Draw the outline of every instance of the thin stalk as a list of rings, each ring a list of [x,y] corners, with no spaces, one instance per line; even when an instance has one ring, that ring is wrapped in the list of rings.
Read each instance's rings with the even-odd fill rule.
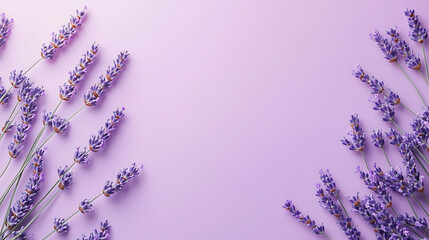
[[[10,240],[14,240],[18,238],[20,234],[28,228],[36,219],[45,209],[55,198],[59,193],[62,190],[58,189],[57,191],[51,199],[44,205],[42,209],[39,210],[39,211],[27,225],[20,231],[19,231],[17,235]],[[11,231],[6,237],[12,233]]]
[[[424,196],[425,200],[429,207],[429,200],[424,192],[422,192],[423,196]]]
[[[5,168],[0,175],[0,178],[4,175],[10,164],[12,159],[12,157],[10,157],[8,162]]]
[[[415,200],[420,206],[424,211],[425,212],[428,217],[429,215],[429,214],[420,202],[421,201],[417,201],[419,200],[415,197],[413,197]]]
[[[369,169],[366,158],[365,157],[363,151],[361,151],[361,154],[365,163],[367,169],[369,172]]]
[[[3,223],[6,223],[7,217],[9,210],[11,207],[13,200],[12,202],[12,198],[11,201],[9,203],[4,219]],[[15,184],[15,187],[13,191],[13,194],[14,196],[16,192],[18,187],[18,183],[16,186]],[[1,228],[0,232],[3,232],[5,224],[2,224],[2,228]]]
[[[2,100],[7,96],[5,95],[9,94],[13,87],[12,85],[0,98],[0,102],[2,102]]]
[[[422,97],[422,96],[413,82],[406,72],[404,70],[401,65],[397,62],[395,63],[398,65],[401,70],[405,75],[410,82],[413,86],[415,90],[419,96],[422,102],[425,106],[427,106],[425,102]]]
[[[429,72],[427,60],[425,50],[423,42],[421,45],[422,45],[422,49],[425,61],[426,73],[429,79]]]
[[[429,172],[428,171],[422,163],[420,159],[415,153],[416,152],[412,151],[413,154],[418,161],[421,166],[426,173],[428,177],[429,176]]]
[[[421,70],[417,71],[420,72],[421,75],[424,80],[427,84],[429,87],[429,82],[428,81]]]
[[[346,214],[347,217],[349,217],[349,215],[341,200],[339,197],[337,198],[341,206]]]
[[[392,122],[397,129],[398,129],[401,134],[403,134],[403,131],[402,130],[397,123],[393,120],[390,122]]]
[[[381,148],[388,163],[391,168],[392,166],[385,151],[384,147]]]
[[[328,240],[332,240],[325,234],[327,233],[323,233],[323,236]]]
[[[429,164],[429,160],[425,157],[423,153],[422,153],[418,148],[416,149],[420,156],[422,156],[422,157],[426,162],[427,163]]]
[[[418,219],[418,216],[413,207],[408,197],[406,197],[407,200],[413,212]]]

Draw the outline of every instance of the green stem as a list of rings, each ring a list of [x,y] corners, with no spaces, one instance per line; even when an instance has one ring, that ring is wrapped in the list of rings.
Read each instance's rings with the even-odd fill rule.
[[[5,98],[7,94],[9,94],[13,87],[12,85],[0,98],[0,102],[2,102],[4,98]]]
[[[346,214],[347,217],[349,217],[349,215],[341,200],[339,197],[337,198],[341,206]]]
[[[3,223],[6,223],[7,217],[13,201],[12,202],[12,198],[11,201],[9,203],[4,219]],[[16,192],[18,187],[18,184],[16,184],[14,190],[13,189],[13,194],[14,196]],[[5,224],[3,224],[1,229],[0,232],[3,232]]]
[[[389,165],[391,168],[392,166],[385,151],[384,147],[381,148]]]
[[[422,153],[418,148],[416,149],[420,156],[422,156],[422,157],[426,162],[427,163],[429,164],[429,160],[425,157],[423,153]]]
[[[424,211],[425,212],[428,217],[429,215],[429,214],[420,202],[421,201],[417,201],[419,200],[415,197],[413,197],[415,200],[420,206]]]
[[[12,115],[13,115],[17,108],[19,104],[19,102],[17,102],[14,107],[8,118],[5,123],[4,128],[5,129],[2,129],[0,137],[0,142],[6,132],[6,129],[11,125],[13,120],[11,120]]]
[[[426,72],[428,79],[429,77],[429,72],[427,60],[425,50],[423,42],[421,45],[422,45],[422,49],[425,61]]]
[[[327,233],[323,233],[324,237],[328,240],[332,240],[325,234]]]
[[[420,159],[415,153],[414,151],[412,152],[415,157],[418,161],[421,166],[424,170],[426,172],[427,176],[429,176],[429,172],[428,171],[422,163]]]
[[[10,157],[8,162],[5,168],[0,175],[0,179],[2,177],[8,168],[11,162],[12,158],[13,157]]]
[[[23,74],[24,75],[25,75],[35,66],[43,59],[42,57],[38,60],[26,70]]]
[[[415,210],[412,205],[408,197],[406,197],[407,200],[413,212],[418,219],[418,216],[416,212],[415,211]]]
[[[391,121],[400,132],[402,135],[403,133],[403,132],[397,123],[393,120]]]
[[[54,195],[42,208],[23,229],[19,231],[17,235],[10,240],[14,240],[18,238],[22,232],[24,232],[36,219],[45,209],[55,198],[59,193],[62,190],[58,189],[56,193]],[[8,234],[9,235],[11,232]]]
[[[421,75],[424,80],[427,84],[429,87],[429,82],[428,81],[425,77],[422,71],[421,70],[417,71],[420,72]]]
[[[363,151],[361,151],[361,154],[365,163],[367,169],[369,172],[369,169],[366,158],[365,157]]]
[[[52,231],[46,236],[41,240],[44,240],[48,238],[53,234],[55,233],[55,230]]]
[[[424,196],[425,200],[429,207],[429,200],[424,192],[422,192],[423,196]]]
[[[395,63],[400,67],[401,71],[402,71],[413,86],[415,90],[419,96],[422,102],[425,106],[427,106],[420,93],[415,85],[411,79],[408,75],[404,70],[401,65],[397,62]]]

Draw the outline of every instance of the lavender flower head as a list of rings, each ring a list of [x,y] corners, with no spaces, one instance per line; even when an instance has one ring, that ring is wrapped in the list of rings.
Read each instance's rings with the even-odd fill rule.
[[[341,140],[342,144],[348,147],[349,147],[350,150],[355,151],[361,152],[364,150],[365,140],[365,134],[363,133],[361,128],[359,124],[359,119],[357,114],[351,116],[350,123],[351,129],[352,127],[352,132],[347,135],[351,135],[351,140],[350,140],[345,137]]]
[[[390,29],[391,30],[386,31],[386,34],[390,36],[392,41],[394,42],[398,42],[399,40],[399,33],[397,31],[397,27],[394,27]]]
[[[85,213],[94,211],[93,205],[92,204],[89,199],[86,199],[82,200],[79,204],[79,211],[84,214]]]
[[[117,59],[113,61],[113,66],[109,66],[107,70],[106,69],[106,74],[99,77],[100,81],[91,87],[89,92],[88,93],[84,95],[84,101],[87,106],[92,106],[96,105],[99,100],[99,98],[103,95],[104,91],[108,89],[114,81],[114,80],[123,68],[124,64],[130,54],[126,51],[124,51],[119,53]]]
[[[13,19],[10,19],[6,18],[5,13],[2,13],[0,16],[0,47],[4,45],[6,41],[6,39],[10,30],[10,24],[13,23]]]
[[[367,75],[359,64],[358,66],[357,64],[356,69],[352,70],[352,75],[356,78],[357,78],[363,82],[369,84],[370,84],[370,79],[368,75]]]
[[[21,71],[17,73],[16,70],[14,70],[10,72],[10,75],[9,80],[11,84],[14,88],[18,88],[20,84],[24,81],[30,79],[24,75],[22,69]]]
[[[23,229],[26,227],[22,226],[20,229],[12,232],[11,236],[17,240],[28,240],[32,239],[32,236],[27,236],[27,234],[25,230]]]
[[[0,86],[0,105],[3,105],[9,102],[11,98],[12,94],[2,86]],[[1,77],[0,79],[1,81]]]
[[[115,110],[110,118],[108,118],[103,127],[99,130],[97,135],[91,135],[90,139],[89,140],[89,149],[93,152],[98,152],[104,145],[107,140],[115,129],[115,125],[119,123],[120,119],[124,117],[124,114],[125,108],[123,107]],[[76,155],[80,154],[77,149]]]
[[[70,188],[69,186],[71,183],[73,179],[72,174],[73,176],[73,172],[68,171],[68,167],[67,165],[63,168],[59,167],[57,171],[60,179],[60,182],[58,186],[61,190],[67,190]]]
[[[396,105],[400,104],[400,98],[398,94],[392,91],[390,91],[388,95],[384,97],[385,102],[386,102],[392,106],[396,106]]]
[[[20,199],[11,207],[8,213],[6,221],[6,226],[11,230],[18,224],[22,221],[23,217],[29,212],[32,207],[36,197],[40,190],[40,185],[43,181],[43,176],[42,172],[43,164],[43,158],[46,148],[42,149],[38,149],[35,151],[35,155],[32,161],[33,175],[29,179],[22,194]]]
[[[382,148],[384,147],[384,139],[382,133],[383,132],[379,129],[377,130],[373,130],[371,134],[372,142],[375,147]]]
[[[57,133],[62,133],[66,131],[69,126],[69,121],[66,119],[56,116],[54,116],[52,120],[52,126],[53,130]],[[48,121],[49,123],[49,120]]]
[[[123,189],[124,185],[128,183],[129,181],[130,180],[138,175],[139,175],[140,171],[143,167],[143,165],[137,166],[134,162],[130,168],[126,168],[121,171],[117,174],[116,181],[114,184],[113,182],[109,181],[108,180],[103,188],[102,192],[106,197],[110,197],[110,196],[118,191]]]
[[[289,200],[288,199],[283,207],[283,208],[290,212],[294,218],[295,217],[300,222],[305,224],[312,229],[312,232],[317,235],[323,235],[325,231],[323,224],[319,226],[316,225],[315,221],[311,219],[308,215],[306,216],[304,215],[298,210],[296,208],[292,203],[293,202]]]
[[[386,135],[389,140],[389,143],[392,145],[399,146],[401,145],[403,141],[403,137],[397,131],[392,128],[391,127],[389,132],[385,132]]]
[[[87,70],[87,67],[92,63],[96,56],[99,50],[99,46],[98,44],[94,42],[91,47],[90,50],[85,53],[80,60],[79,64],[71,71],[69,73],[69,77],[66,83],[59,87],[59,95],[62,100],[66,101],[70,100],[70,99],[76,91],[76,86],[82,79]]]
[[[410,28],[409,32],[408,34],[413,41],[417,42],[422,44],[427,38],[428,37],[428,33],[427,29],[421,26],[421,23],[418,17],[418,15],[416,15],[414,10],[409,10],[407,7],[404,12],[405,15],[408,19],[408,24]]]
[[[42,58],[47,59],[52,59],[57,49],[62,48],[71,37],[76,33],[77,29],[81,24],[82,23],[82,19],[85,13],[86,7],[81,11],[77,10],[76,11],[76,15],[72,16],[71,17],[68,23],[61,28],[58,32],[59,33],[53,33],[51,42],[47,44],[43,43],[41,50],[41,54]]]
[[[375,41],[375,42],[383,53],[385,60],[386,58],[390,63],[397,62],[397,51],[395,47],[392,42],[383,37],[378,30],[375,30],[374,33],[370,34],[371,39]]]
[[[64,218],[55,218],[54,221],[54,227],[55,231],[59,232],[57,233],[67,232],[69,228],[70,228],[69,223],[66,222]]]

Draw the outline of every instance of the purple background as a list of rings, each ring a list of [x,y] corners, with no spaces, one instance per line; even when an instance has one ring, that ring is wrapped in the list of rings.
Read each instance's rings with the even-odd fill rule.
[[[99,105],[83,112],[74,119],[69,132],[49,143],[46,159],[44,192],[56,178],[56,167],[71,163],[75,147],[86,145],[89,135],[95,132],[116,107],[125,106],[127,116],[102,152],[93,155],[89,166],[77,168],[72,189],[61,194],[30,230],[38,240],[51,230],[54,217],[66,217],[76,209],[79,200],[98,194],[105,181],[114,178],[118,170],[136,161],[145,165],[142,175],[115,197],[97,200],[94,213],[72,219],[70,232],[60,239],[74,239],[98,226],[100,220],[109,219],[113,225],[112,239],[305,239],[316,237],[281,208],[286,199],[293,199],[299,209],[311,215],[318,223],[324,222],[332,239],[344,238],[334,219],[320,207],[314,194],[319,168],[329,168],[344,195],[368,192],[354,171],[357,165],[362,165],[361,157],[342,147],[339,140],[348,130],[349,114],[359,113],[365,131],[380,127],[386,130],[389,124],[381,122],[379,114],[371,109],[369,88],[350,76],[350,72],[358,63],[399,93],[403,102],[418,112],[420,102],[399,69],[385,61],[368,36],[376,27],[382,31],[396,24],[404,38],[408,30],[403,11],[405,7],[416,8],[425,26],[429,26],[429,15],[424,14],[429,5],[418,2],[388,1],[278,1],[271,0],[167,1],[152,0],[148,1],[49,1],[1,2],[2,10],[15,20],[7,44],[0,49],[0,72],[4,83],[12,69],[25,69],[38,59],[40,44],[50,40],[50,34],[66,23],[73,10],[88,5],[87,17],[77,36],[50,61],[44,61],[27,75],[48,90],[39,109],[53,109],[58,100],[58,87],[93,41],[100,43],[102,50],[79,88],[78,94],[70,103],[64,104],[59,113],[66,117],[82,105],[82,94],[92,85],[121,50],[127,49],[131,54],[125,69],[116,83]],[[372,230],[353,213],[354,221],[364,233],[362,239],[373,239]],[[370,164],[377,162],[386,169],[381,151],[371,151],[368,155]],[[408,71],[421,89],[429,102],[429,90],[417,73]],[[407,130],[411,115],[399,108],[399,125]],[[6,162],[9,137],[0,142],[1,166]],[[387,150],[394,165],[402,164],[399,155],[388,145]],[[403,199],[396,197],[395,206],[399,210],[410,211]],[[23,158],[13,163],[7,177],[12,178]],[[11,105],[1,108],[0,121],[4,121],[11,109]],[[409,41],[416,53],[422,54],[417,45]],[[32,136],[41,126],[39,117]],[[1,179],[1,187],[8,181]]]

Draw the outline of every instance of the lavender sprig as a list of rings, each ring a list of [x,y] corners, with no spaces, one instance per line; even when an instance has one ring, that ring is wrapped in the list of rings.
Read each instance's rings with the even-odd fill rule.
[[[77,240],[104,240],[109,238],[109,231],[111,227],[108,222],[106,219],[105,221],[100,223],[100,230],[95,229],[93,234],[91,232],[88,238],[84,235],[82,235],[82,238],[78,238]]]
[[[349,148],[349,150],[360,152],[364,160],[366,167],[369,169],[366,159],[364,155],[363,151],[365,147],[365,134],[362,130],[359,124],[359,119],[357,114],[351,116],[350,122],[350,126],[353,130],[347,135],[351,136],[351,140],[345,137],[341,140],[341,143]]]
[[[10,24],[13,23],[13,19],[10,19],[5,16],[5,13],[1,13],[3,14],[0,14],[0,47],[4,45],[6,41],[6,39],[9,33],[10,29]],[[0,95],[1,97],[1,93]]]
[[[420,23],[419,17],[415,12],[415,10],[410,9],[410,11],[407,7],[404,12],[405,15],[408,19],[408,24],[410,28],[409,33],[410,38],[414,41],[422,44],[427,38],[428,37],[428,33],[427,29],[421,26],[421,21]]]
[[[70,100],[70,99],[76,91],[76,86],[82,79],[87,70],[87,67],[92,63],[96,56],[99,50],[99,46],[97,43],[93,43],[90,49],[84,54],[80,60],[79,64],[71,71],[69,73],[69,77],[66,83],[59,87],[59,95],[62,100],[66,101]]]
[[[370,34],[370,38],[375,41],[375,42],[378,46],[383,54],[385,59],[389,61],[391,63],[397,62],[397,51],[393,43],[386,38],[382,36],[378,30],[375,30],[374,33]]]
[[[312,229],[312,232],[317,235],[325,235],[325,228],[323,225],[317,226],[314,220],[311,219],[308,215],[306,216],[302,214],[299,210],[298,211],[294,205],[293,205],[291,200],[287,200],[283,208],[290,212],[294,218],[295,217],[300,222],[305,224]]]
[[[103,194],[107,197],[109,197],[118,191],[122,190],[125,184],[126,184],[133,178],[138,175],[140,171],[143,167],[143,165],[137,166],[134,162],[130,168],[126,168],[121,171],[117,174],[116,181],[115,183],[111,182],[112,181],[107,181],[102,191]]]
[[[99,78],[99,82],[92,86],[87,94],[84,95],[84,101],[86,106],[92,106],[96,105],[99,100],[99,98],[103,95],[104,91],[108,89],[114,81],[117,76],[122,69],[127,58],[128,58],[129,54],[127,51],[123,51],[125,52],[120,52],[116,60],[113,61],[113,66],[108,67],[106,71],[106,75],[101,75]]]
[[[77,29],[81,24],[82,23],[82,19],[85,14],[86,6],[82,11],[76,10],[76,15],[72,15],[68,23],[61,28],[58,32],[59,33],[53,33],[51,42],[47,44],[42,44],[41,53],[41,57],[45,59],[52,59],[57,50],[58,49],[62,48],[71,37],[76,33]]]

